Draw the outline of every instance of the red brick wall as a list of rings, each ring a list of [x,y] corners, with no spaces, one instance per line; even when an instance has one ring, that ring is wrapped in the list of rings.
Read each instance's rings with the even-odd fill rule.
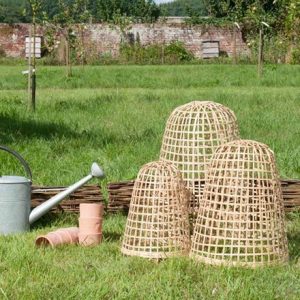
[[[204,40],[216,40],[220,42],[220,50],[227,53],[230,56],[233,50],[233,38],[232,31],[226,28],[222,28],[198,26],[188,26],[184,24],[171,24],[157,23],[155,24],[134,24],[128,32],[136,39],[138,35],[142,45],[146,45],[156,43],[169,43],[173,41],[182,41],[189,50],[197,57],[201,58],[202,53],[201,42]],[[118,29],[106,24],[94,24],[86,26],[84,37],[86,48],[97,55],[105,54],[109,54],[115,57],[118,55],[121,38],[121,35]],[[29,24],[15,24],[11,26],[6,24],[0,24],[0,48],[10,57],[25,57],[25,36],[29,34]],[[246,45],[242,38],[241,31],[237,35],[237,53],[247,54],[248,50]],[[37,34],[42,34],[42,29],[38,27]]]
[[[4,51],[8,57],[25,57],[25,36],[29,35],[29,28],[28,24],[16,24],[12,25],[4,24],[0,24],[0,49]],[[41,31],[38,27],[37,34],[41,34]]]

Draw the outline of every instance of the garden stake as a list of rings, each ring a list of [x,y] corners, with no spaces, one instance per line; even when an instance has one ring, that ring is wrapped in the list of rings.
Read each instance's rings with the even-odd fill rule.
[[[261,77],[263,73],[263,57],[264,39],[264,26],[269,27],[267,28],[271,27],[265,22],[261,22],[261,26],[259,32],[259,43],[258,60],[258,76]]]

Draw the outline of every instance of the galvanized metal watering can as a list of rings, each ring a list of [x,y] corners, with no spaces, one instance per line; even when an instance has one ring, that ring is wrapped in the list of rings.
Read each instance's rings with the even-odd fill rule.
[[[0,176],[0,234],[10,234],[23,232],[30,229],[30,225],[50,210],[67,196],[86,183],[94,177],[103,178],[105,175],[101,168],[97,163],[93,163],[91,169],[91,173],[52,198],[35,208],[31,212],[31,194],[32,174],[28,165],[21,155],[5,146],[0,146],[0,150],[3,150],[15,156],[23,166],[29,178],[18,176]]]

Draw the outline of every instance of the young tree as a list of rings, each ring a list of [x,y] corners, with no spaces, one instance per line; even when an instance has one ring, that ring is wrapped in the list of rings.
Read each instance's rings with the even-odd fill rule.
[[[75,29],[76,25],[86,23],[90,18],[90,14],[87,8],[87,0],[58,0],[57,5],[58,11],[51,17],[45,15],[44,24],[46,28],[48,38],[48,44],[50,48],[54,46],[55,41],[54,36],[62,36],[64,40],[65,44],[65,60],[67,68],[67,75],[68,77],[72,76],[72,64],[71,53],[72,49],[76,49],[78,41],[78,37]],[[80,26],[80,29],[83,30],[84,26]]]
[[[284,1],[285,6],[284,30],[286,34],[288,44],[287,61],[292,63],[294,59],[298,64],[300,61],[300,49],[299,51],[300,45],[300,1],[298,0],[291,0],[287,1]],[[292,57],[295,56],[295,59]]]
[[[41,7],[41,0],[28,0],[29,8],[29,14],[31,18],[31,21],[32,25],[30,29],[29,42],[29,56],[28,61],[29,59],[28,82],[28,97],[29,99],[28,106],[30,110],[35,111],[36,103],[36,27],[38,14],[40,13]]]

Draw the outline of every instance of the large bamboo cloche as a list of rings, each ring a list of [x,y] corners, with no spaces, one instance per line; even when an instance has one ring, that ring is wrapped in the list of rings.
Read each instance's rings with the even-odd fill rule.
[[[200,261],[211,264],[236,265],[241,265],[252,267],[277,264],[286,262],[288,258],[287,238],[285,229],[284,208],[280,182],[273,153],[266,145],[251,140],[238,140],[220,146],[216,151],[208,167],[203,197],[200,206],[192,240],[191,256]]]
[[[194,101],[178,107],[171,113],[167,122],[163,138],[159,159],[173,163],[181,172],[184,180],[192,193],[189,205],[189,210],[193,218],[195,218],[197,210],[202,193],[206,168],[216,148],[222,144],[239,138],[239,133],[236,116],[230,109],[218,103],[210,101]]]

